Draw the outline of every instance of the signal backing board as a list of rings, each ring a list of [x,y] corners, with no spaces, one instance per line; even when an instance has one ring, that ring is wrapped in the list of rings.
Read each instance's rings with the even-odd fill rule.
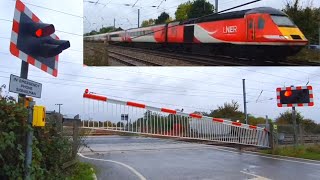
[[[278,88],[276,89],[277,95],[277,106],[280,107],[289,107],[314,106],[314,97],[312,89],[312,86],[298,86],[294,87],[284,87]]]
[[[11,54],[30,64],[31,64],[44,71],[56,77],[57,76],[58,66],[58,55],[49,59],[50,60],[44,60],[40,57],[33,57],[28,54],[18,47],[18,44],[24,42],[19,41],[19,34],[21,27],[20,25],[21,21],[28,21],[38,23],[42,23],[42,21],[19,0],[16,0],[16,5],[14,13],[13,23],[12,30],[10,46],[10,50]],[[59,39],[54,33],[50,36],[55,39]]]

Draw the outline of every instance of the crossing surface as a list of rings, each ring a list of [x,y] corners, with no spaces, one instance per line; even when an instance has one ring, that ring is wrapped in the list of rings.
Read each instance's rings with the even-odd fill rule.
[[[284,180],[289,179],[296,180],[294,179],[317,180],[320,176],[320,163],[315,161],[309,161],[293,159],[282,159],[275,157],[271,157],[245,152],[240,152],[236,150],[201,144],[195,144],[167,139],[148,138],[131,136],[105,136],[101,137],[89,137],[86,141],[93,152],[87,148],[81,149],[80,153],[84,156],[81,160],[93,163],[98,168],[98,179],[148,179],[153,180],[168,179],[201,179],[205,180],[218,179],[259,179],[263,180],[270,179]]]

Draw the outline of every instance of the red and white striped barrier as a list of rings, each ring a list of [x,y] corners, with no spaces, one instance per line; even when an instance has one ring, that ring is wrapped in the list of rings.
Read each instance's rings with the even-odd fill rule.
[[[106,112],[112,120],[101,122],[83,121],[83,127],[88,128],[94,128],[125,132],[162,136],[167,136],[191,139],[196,139],[212,141],[241,144],[265,147],[269,147],[268,135],[268,131],[264,128],[231,121],[220,118],[214,118],[192,113],[186,113],[167,108],[159,108],[140,103],[128,101],[122,101],[91,93],[87,89],[83,95],[83,98],[100,102],[108,104],[103,106],[108,110],[103,109],[102,112]],[[121,122],[120,116],[126,113],[130,118],[127,119],[126,125]],[[118,122],[115,124],[112,122]]]

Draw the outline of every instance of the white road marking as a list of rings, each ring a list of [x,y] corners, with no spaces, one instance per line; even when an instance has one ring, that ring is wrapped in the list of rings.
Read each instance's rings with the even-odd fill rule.
[[[249,180],[272,180],[265,177],[259,176],[248,172],[242,171],[239,172],[249,175],[256,177],[252,179]]]
[[[313,165],[320,166],[320,164],[316,163],[307,162],[295,160],[287,159],[273,157],[261,155],[254,154],[248,153],[247,154],[246,152],[242,154],[253,156],[257,156],[271,159],[286,161],[291,162],[300,163],[304,164]],[[212,148],[214,149],[224,151],[233,153],[237,154],[240,152],[230,151],[232,150],[227,150],[219,148]]]
[[[110,162],[121,165],[127,168],[137,176],[138,176],[140,180],[146,180],[146,178],[140,173],[132,167],[123,163],[117,161],[102,159],[93,158],[87,157],[83,155],[80,153],[78,153],[79,156],[84,158],[89,159],[100,161]]]

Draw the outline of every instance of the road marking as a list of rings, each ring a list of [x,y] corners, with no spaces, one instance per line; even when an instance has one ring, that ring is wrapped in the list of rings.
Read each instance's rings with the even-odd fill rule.
[[[110,162],[121,165],[127,168],[137,176],[138,176],[140,180],[146,180],[146,178],[136,170],[132,167],[123,163],[116,161],[110,160],[100,159],[88,157],[85,156],[80,153],[78,153],[79,156],[84,158],[89,159],[100,161]]]
[[[259,176],[248,172],[242,171],[239,172],[249,175],[256,177],[252,179],[249,180],[272,180],[265,177]]]
[[[284,161],[293,162],[305,164],[320,166],[320,164],[316,163],[307,162],[295,160],[286,159],[273,157],[261,155],[253,154],[246,152],[244,153],[242,154],[244,154],[252,156],[257,156],[271,159],[280,160]],[[240,152],[230,151],[232,150],[227,150],[219,148],[212,148],[214,149],[224,151],[233,153],[237,154]]]

